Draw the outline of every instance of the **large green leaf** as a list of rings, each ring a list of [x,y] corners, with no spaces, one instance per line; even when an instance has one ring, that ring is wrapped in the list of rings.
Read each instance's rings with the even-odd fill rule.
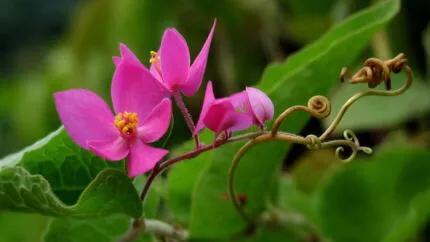
[[[0,208],[14,211],[33,212],[55,216],[96,217],[104,216],[117,213],[124,213],[134,217],[139,217],[142,213],[142,208],[140,200],[130,179],[121,171],[113,169],[107,169],[100,173],[94,180],[82,193],[77,203],[71,206],[66,205],[55,196],[48,182],[40,175],[33,175],[29,173],[22,167],[11,167],[3,169],[0,173]]]
[[[10,155],[0,160],[0,172],[6,167],[20,166],[26,169],[29,173],[42,175],[49,183],[53,191],[65,204],[74,204],[81,193],[100,171],[108,167],[122,167],[122,161],[115,164],[106,161],[94,155],[87,151],[82,149],[73,143],[62,127],[34,144],[15,154]]]
[[[212,155],[211,151],[206,153],[202,154],[200,158],[182,162],[177,164],[169,173],[167,180],[167,197],[166,202],[168,208],[176,220],[183,223],[187,223],[189,219],[191,207],[191,191],[199,174],[205,166],[205,164],[202,160],[210,159]],[[174,150],[174,155],[191,150],[195,147],[194,142],[188,142]]]
[[[358,160],[349,166],[337,172],[322,188],[318,194],[317,211],[318,222],[323,232],[334,241],[405,241],[409,238],[413,237],[429,217],[430,191],[430,152],[427,150],[398,148],[390,150],[382,151],[370,159],[364,160]]]
[[[11,212],[0,212],[0,242],[42,242],[42,236],[46,230],[46,228],[48,225],[49,218],[36,214],[13,213]]]
[[[130,220],[127,216],[121,215],[113,215],[105,218],[91,219],[70,219],[64,218],[54,219],[51,223],[48,231],[45,236],[45,242],[81,242],[85,241],[98,242],[112,242],[116,241],[127,231],[130,224]],[[153,241],[149,235],[141,235],[135,242]]]
[[[124,213],[134,217],[140,216],[142,212],[142,207],[135,189],[129,178],[119,169],[105,169],[110,166],[120,167],[122,162],[111,166],[105,161],[80,148],[72,142],[64,130],[60,128],[43,139],[15,154],[6,157],[0,160],[0,209],[8,209],[17,211],[36,212],[49,215],[60,216],[73,216],[80,217],[103,216],[113,213]]]
[[[121,214],[117,214],[106,217],[78,219],[74,218],[55,218],[51,223],[45,236],[45,241],[49,242],[78,241],[85,241],[100,242],[117,241],[119,237],[126,233],[130,226],[131,217]],[[160,196],[162,185],[160,182],[156,181],[153,185],[145,201],[144,208],[144,217],[149,218],[156,217],[160,203]],[[134,182],[135,186],[140,190],[144,184],[146,179],[143,175],[135,179]],[[152,241],[152,235],[146,234],[139,237],[138,241]],[[130,206],[125,201],[124,206]]]
[[[381,3],[352,16],[336,26],[314,43],[298,53],[288,58],[285,63],[268,66],[258,87],[265,91],[275,103],[276,113],[279,113],[288,106],[298,104],[305,104],[308,98],[317,94],[325,94],[337,80],[338,73],[342,66],[347,65],[353,61],[376,31],[380,30],[397,12],[399,8],[399,1],[392,0]],[[232,157],[241,144],[233,144],[215,151],[212,160],[196,158],[201,162],[207,163],[206,167],[199,177],[198,182],[193,189],[190,228],[192,237],[206,238],[226,237],[238,232],[243,229],[245,224],[233,207],[230,200],[225,198],[226,189],[227,171]],[[256,215],[263,209],[276,173],[288,149],[288,145],[277,143],[260,145],[243,158],[237,176],[237,191],[248,196],[248,202],[245,207],[248,214]],[[288,122],[288,130],[298,131],[306,124],[307,116],[294,116],[294,122]]]

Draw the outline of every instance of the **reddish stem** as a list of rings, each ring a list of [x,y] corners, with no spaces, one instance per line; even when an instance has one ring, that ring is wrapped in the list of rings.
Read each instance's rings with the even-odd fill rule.
[[[182,96],[180,92],[179,91],[174,93],[173,92],[173,97],[177,106],[181,112],[188,127],[195,141],[196,147],[196,149],[199,149],[200,144],[198,135],[195,131],[195,125],[191,115],[184,102],[182,98]]]
[[[140,194],[140,198],[143,202],[145,198],[154,179],[165,170],[165,169],[174,164],[181,161],[193,158],[199,155],[204,152],[215,149],[225,144],[232,142],[250,139],[254,138],[264,133],[265,132],[253,132],[255,133],[250,133],[225,139],[216,140],[213,144],[199,146],[197,149],[187,152],[179,156],[171,158],[167,160],[160,162],[154,167],[145,184]]]

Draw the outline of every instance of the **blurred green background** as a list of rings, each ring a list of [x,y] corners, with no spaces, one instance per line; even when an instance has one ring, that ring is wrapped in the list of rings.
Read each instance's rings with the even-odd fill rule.
[[[204,80],[214,80],[217,96],[227,95],[259,81],[266,66],[271,63],[283,60],[303,47],[317,39],[331,27],[353,13],[371,5],[377,1],[345,0],[184,0],[45,0],[41,1],[21,0],[1,0],[0,8],[0,157],[6,155],[34,142],[60,126],[52,100],[52,93],[59,90],[78,87],[91,89],[109,100],[110,81],[114,68],[110,57],[118,54],[118,46],[120,42],[126,43],[138,56],[144,64],[148,64],[150,50],[157,49],[163,30],[170,26],[176,27],[187,39],[192,56],[196,55],[206,37],[213,20],[217,17],[218,23]],[[406,53],[418,81],[404,97],[383,102],[370,98],[353,108],[343,121],[339,130],[349,128],[355,130],[364,145],[374,147],[412,147],[427,150],[430,146],[430,90],[429,86],[430,68],[430,2],[418,0],[403,1],[400,12],[384,31],[378,33],[351,67],[358,67],[366,57],[374,56],[385,58],[391,57],[400,52]],[[294,146],[284,161],[284,170],[293,177],[300,193],[311,194],[322,178],[331,174],[329,170],[338,163],[330,162],[333,154],[329,151],[307,151],[304,147]],[[37,215],[29,215],[0,212],[0,241],[39,241],[47,225],[48,218]],[[338,85],[330,93],[335,110],[353,93],[361,88]],[[185,125],[179,115],[175,120],[175,128],[168,147],[173,147],[188,139],[189,135]],[[301,133],[320,133],[327,123],[311,119]],[[197,117],[202,99],[202,90],[197,96],[185,99],[193,115]],[[423,221],[423,226],[411,241],[430,241],[430,223]],[[340,176],[333,179],[348,179]]]

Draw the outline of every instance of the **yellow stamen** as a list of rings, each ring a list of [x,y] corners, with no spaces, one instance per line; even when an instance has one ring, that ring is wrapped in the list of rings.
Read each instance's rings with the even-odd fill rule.
[[[242,106],[240,106],[236,108],[235,111],[239,113],[245,113],[246,112],[246,108]]]
[[[151,64],[158,63],[160,60],[158,53],[154,51],[150,51],[150,53],[151,57],[149,61]]]
[[[115,127],[120,131],[122,135],[128,136],[133,135],[136,133],[138,124],[138,117],[137,113],[131,112],[120,112],[115,116],[114,123]]]

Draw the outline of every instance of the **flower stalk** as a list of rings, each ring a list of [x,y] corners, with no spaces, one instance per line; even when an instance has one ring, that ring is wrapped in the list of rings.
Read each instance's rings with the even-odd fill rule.
[[[195,144],[196,149],[198,149],[200,145],[198,133],[194,131],[197,129],[196,128],[193,120],[191,115],[182,98],[182,96],[180,92],[175,92],[173,95],[173,97],[178,108],[180,110],[189,129],[193,138],[194,138]]]

